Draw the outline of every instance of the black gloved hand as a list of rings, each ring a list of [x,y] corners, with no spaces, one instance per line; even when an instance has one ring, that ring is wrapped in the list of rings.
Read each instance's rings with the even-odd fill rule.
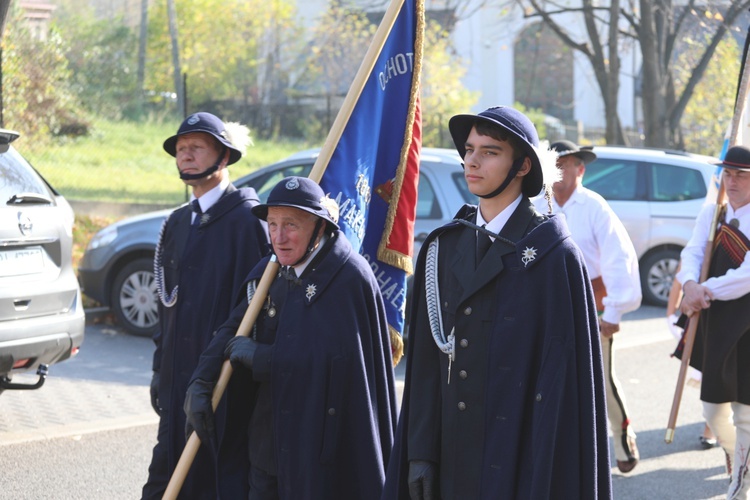
[[[203,444],[212,446],[216,450],[216,437],[214,421],[214,414],[212,405],[213,383],[208,382],[200,379],[196,379],[188,386],[183,409],[186,415],[186,442],[193,430],[194,430]]]
[[[439,499],[438,488],[437,466],[433,462],[418,460],[409,461],[408,481],[409,493],[412,500],[435,500]]]
[[[224,353],[224,357],[230,360],[233,367],[237,367],[238,364],[243,365],[252,370],[253,362],[253,358],[257,348],[257,342],[248,337],[240,336],[235,336],[227,342]]]
[[[152,377],[150,387],[150,391],[151,405],[157,415],[161,416],[161,408],[159,402],[159,387],[160,375],[158,371],[154,371]]]

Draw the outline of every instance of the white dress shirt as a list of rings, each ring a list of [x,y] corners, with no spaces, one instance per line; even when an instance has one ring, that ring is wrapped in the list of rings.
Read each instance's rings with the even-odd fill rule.
[[[681,253],[681,270],[675,277],[682,285],[691,280],[699,283],[700,272],[710,227],[716,206],[715,202],[704,206],[697,218],[695,227],[690,240]],[[746,253],[744,260],[738,268],[729,270],[722,276],[709,278],[703,283],[713,294],[715,300],[732,300],[743,296],[750,292],[750,253]],[[739,230],[746,236],[750,236],[750,205],[746,205],[735,211],[728,203],[724,221],[735,219],[739,220]]]
[[[623,314],[635,310],[640,306],[642,297],[637,255],[628,234],[618,217],[600,195],[582,186],[578,186],[572,195],[561,208],[552,196],[552,213],[564,215],[574,241],[581,250],[591,279],[601,277],[606,288],[607,296],[603,299],[604,309],[601,320],[618,325]],[[538,211],[544,214],[548,213],[547,200],[542,196],[532,199]]]
[[[201,196],[198,200],[202,213],[205,213],[219,200],[230,183],[229,178],[223,178],[219,184]],[[193,193],[190,194],[190,202],[196,199]],[[198,214],[193,212],[191,222],[192,223]]]
[[[490,231],[498,235],[520,203],[523,196],[519,195],[518,198],[511,203],[490,221],[486,221],[482,216],[479,207],[477,211],[476,223],[479,227],[484,226]],[[495,238],[488,235],[494,243]]]

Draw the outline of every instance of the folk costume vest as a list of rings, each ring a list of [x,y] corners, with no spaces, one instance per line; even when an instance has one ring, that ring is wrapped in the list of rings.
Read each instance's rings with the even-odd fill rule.
[[[691,366],[703,372],[701,391],[701,400],[711,403],[739,402],[750,406],[750,384],[741,379],[747,372],[745,368],[750,361],[750,294],[736,299],[727,301],[714,301],[709,308],[701,312],[693,353],[691,357]],[[717,230],[709,271],[709,277],[723,276],[729,270],[739,267],[750,247],[750,240],[737,228],[723,222]]]

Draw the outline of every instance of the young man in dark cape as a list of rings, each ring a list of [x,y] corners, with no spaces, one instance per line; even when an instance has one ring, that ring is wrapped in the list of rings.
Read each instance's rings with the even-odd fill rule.
[[[406,383],[396,441],[389,466],[383,499],[503,499],[554,498],[589,499],[611,497],[609,450],[600,342],[593,294],[581,253],[572,241],[563,218],[539,214],[528,199],[552,184],[555,171],[555,154],[540,150],[535,127],[522,113],[508,107],[495,107],[476,115],[457,115],[450,120],[450,130],[459,153],[465,160],[465,175],[470,190],[481,198],[479,206],[464,205],[452,222],[430,234],[419,255],[415,275],[407,350]]]

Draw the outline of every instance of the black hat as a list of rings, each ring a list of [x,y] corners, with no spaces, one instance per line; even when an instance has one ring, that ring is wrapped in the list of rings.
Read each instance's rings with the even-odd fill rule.
[[[716,164],[727,168],[744,171],[750,171],[750,149],[744,146],[733,146],[727,150],[723,161],[717,162]]]
[[[281,180],[271,191],[265,204],[259,204],[252,208],[253,214],[266,221],[269,207],[280,206],[293,207],[313,214],[323,219],[334,229],[338,229],[338,222],[339,209],[338,204],[332,199],[325,195],[321,187],[309,178],[292,176]]]
[[[191,115],[184,120],[175,135],[170,137],[164,141],[163,146],[164,150],[173,157],[176,156],[176,143],[179,136],[192,133],[201,132],[210,134],[226,147],[230,152],[229,159],[227,165],[235,164],[242,156],[241,151],[235,147],[232,143],[224,122],[216,116],[207,112],[199,112]]]
[[[562,140],[551,144],[550,148],[558,152],[558,157],[570,156],[574,156],[582,160],[585,166],[586,165],[597,158],[596,154],[589,149],[580,147],[571,141],[566,140]]]
[[[535,127],[528,117],[514,108],[503,106],[489,108],[477,115],[465,114],[453,116],[449,121],[449,129],[458,152],[462,159],[466,156],[465,143],[474,125],[478,122],[484,122],[498,126],[506,130],[518,139],[525,152],[530,159],[532,164],[530,172],[524,177],[522,185],[523,193],[527,196],[536,196],[543,187],[543,172],[537,149],[539,145],[538,135]]]

